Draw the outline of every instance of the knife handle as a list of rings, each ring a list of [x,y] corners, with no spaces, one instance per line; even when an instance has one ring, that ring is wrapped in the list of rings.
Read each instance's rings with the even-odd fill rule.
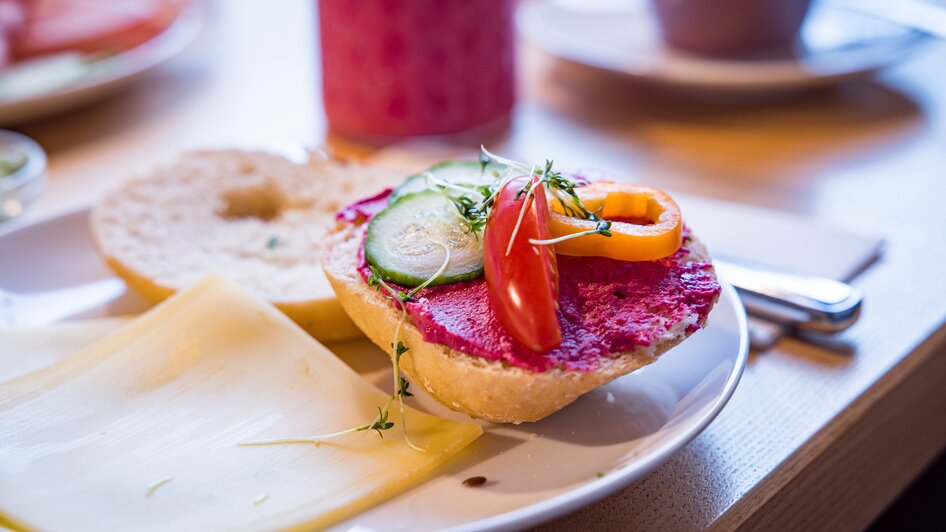
[[[787,273],[754,266],[747,266],[714,259],[714,265],[721,276],[737,289],[748,312],[761,318],[798,328],[823,333],[835,333],[847,329],[859,318],[863,298],[862,292],[849,284],[822,277]]]

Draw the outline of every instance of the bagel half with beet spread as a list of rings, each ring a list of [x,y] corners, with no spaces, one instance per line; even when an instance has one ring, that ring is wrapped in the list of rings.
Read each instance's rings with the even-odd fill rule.
[[[605,256],[579,256],[558,254],[552,269],[557,278],[555,313],[561,337],[541,351],[524,344],[497,307],[496,287],[491,287],[481,269],[470,268],[463,246],[464,233],[451,230],[444,241],[431,244],[422,226],[424,219],[406,199],[431,192],[416,192],[418,177],[414,176],[402,186],[351,205],[337,214],[335,226],[328,231],[322,262],[325,273],[349,317],[375,344],[399,359],[400,370],[445,406],[477,418],[503,423],[535,422],[559,410],[591,390],[649,364],[703,326],[721,291],[709,256],[703,244],[679,222],[676,248],[667,256],[654,260],[622,260]],[[413,280],[397,270],[379,286],[378,272],[389,265],[378,257],[377,231],[390,226],[392,205],[405,212],[407,226],[385,243],[407,261],[429,253],[447,260],[430,279],[448,277],[447,281],[412,289],[425,274]],[[598,225],[598,234],[580,236],[602,238],[620,231],[619,222],[654,228],[653,221],[630,220]],[[501,233],[489,228],[497,214],[494,208],[478,246],[490,246],[489,239]],[[427,171],[427,183],[440,183],[446,192],[450,186]],[[540,254],[539,247],[519,237],[519,242]],[[436,219],[442,222],[456,213],[449,212]],[[456,206],[456,202],[445,202],[447,212]],[[607,240],[604,245],[617,245],[621,239]],[[547,209],[545,200],[531,203]],[[403,343],[403,349],[394,350],[395,343]]]

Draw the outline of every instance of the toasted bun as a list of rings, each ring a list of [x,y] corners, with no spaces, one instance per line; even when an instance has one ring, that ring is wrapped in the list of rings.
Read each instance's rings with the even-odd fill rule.
[[[92,227],[97,244],[108,265],[135,290],[155,303],[211,273],[222,273],[272,303],[319,340],[336,340],[361,336],[361,332],[346,315],[326,279],[319,262],[323,246],[322,231],[333,224],[335,213],[343,206],[402,180],[404,174],[381,169],[336,163],[314,154],[307,164],[298,164],[278,156],[260,152],[228,150],[192,152],[142,178],[132,180],[103,198],[92,212]]]
[[[409,320],[401,328],[401,339],[409,349],[401,358],[401,368],[409,378],[446,406],[474,417],[501,423],[519,423],[539,420],[561,409],[582,395],[616,378],[629,373],[655,361],[659,356],[685,339],[695,328],[690,325],[703,325],[706,318],[692,312],[662,334],[652,345],[618,353],[604,359],[595,371],[571,371],[559,368],[538,372],[467,354],[441,344],[426,342],[421,333]],[[323,259],[323,266],[342,306],[358,327],[377,345],[388,352],[401,313],[378,291],[368,286],[359,273],[360,259],[359,248],[363,243],[364,227],[340,221],[329,233],[328,242]],[[708,261],[706,248],[694,238],[688,246],[691,250],[686,261]]]

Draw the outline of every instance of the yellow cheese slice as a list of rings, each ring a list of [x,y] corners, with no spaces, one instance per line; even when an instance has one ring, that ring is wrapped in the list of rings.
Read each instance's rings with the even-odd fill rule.
[[[316,444],[238,446],[244,441],[331,433],[371,422],[387,396],[367,382],[273,307],[257,301],[231,282],[212,277],[165,302],[110,337],[50,367],[0,385],[0,522],[10,526],[54,530],[188,530],[314,528],[329,526],[409,487],[481,434],[480,426],[448,421],[408,408],[405,413],[411,441],[428,452],[413,451],[401,435],[398,408],[392,408],[390,420],[398,424],[381,438],[373,431],[354,432]]]
[[[74,354],[93,343],[118,330],[128,322],[130,318],[104,318],[64,322],[45,326],[32,326],[28,327],[0,325],[0,383],[48,366],[66,356]]]

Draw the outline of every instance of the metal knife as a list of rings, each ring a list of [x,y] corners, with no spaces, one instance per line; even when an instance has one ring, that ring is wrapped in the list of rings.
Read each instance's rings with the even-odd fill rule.
[[[798,328],[823,333],[835,333],[845,330],[856,322],[860,314],[863,298],[862,291],[846,283],[822,277],[795,274],[777,271],[754,265],[748,266],[714,258],[713,263],[719,275],[735,287],[739,293],[748,312],[763,319]]]

